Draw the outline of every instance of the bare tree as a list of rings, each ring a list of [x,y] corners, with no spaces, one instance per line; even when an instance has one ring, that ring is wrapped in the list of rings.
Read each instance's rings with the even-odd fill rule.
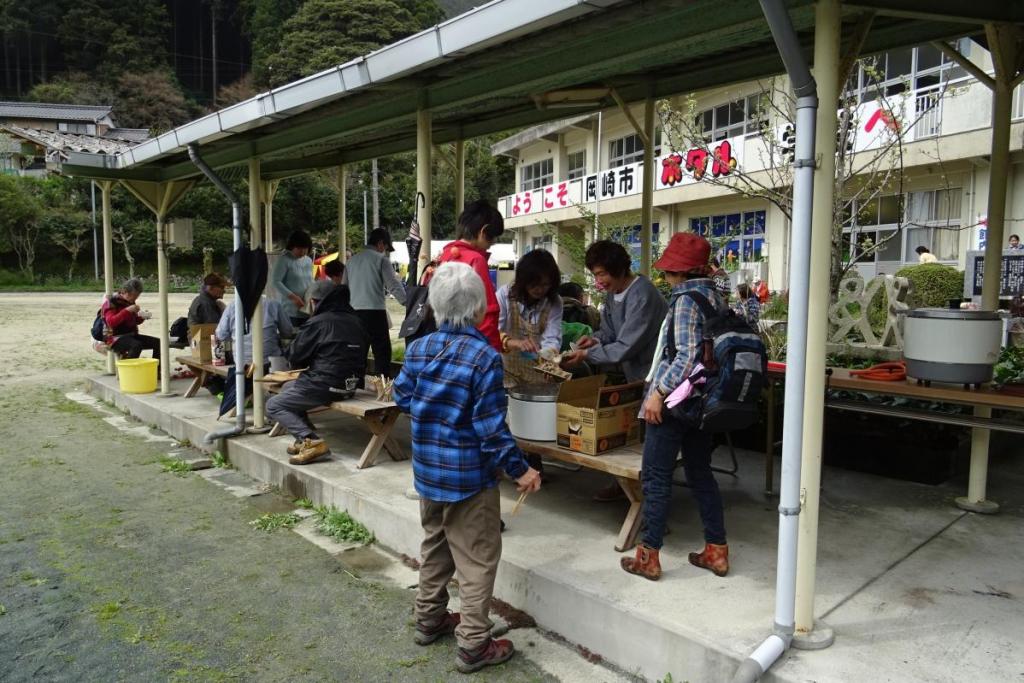
[[[121,245],[124,251],[125,257],[129,267],[129,278],[135,277],[135,259],[131,252],[129,244],[134,237],[134,233],[130,228],[126,228],[123,224],[113,228],[112,235],[114,241]]]
[[[53,242],[69,253],[70,261],[67,275],[69,282],[73,279],[78,257],[81,251],[86,247],[89,230],[88,224],[78,220],[76,215],[71,215],[65,220],[54,223],[50,232],[50,237]]]
[[[885,89],[876,88],[873,112],[867,122],[860,119],[865,109],[856,94],[844,95],[837,112],[838,125],[832,235],[831,291],[835,295],[844,276],[860,261],[871,259],[891,241],[901,239],[906,224],[904,206],[904,151],[911,132],[924,118],[934,116],[934,110],[953,89],[945,85],[926,94],[923,108],[921,98],[891,98]],[[774,78],[759,84],[760,92],[753,118],[759,134],[758,163],[746,163],[745,167],[718,165],[713,172],[689,163],[694,149],[697,153],[693,159],[719,160],[721,142],[711,140],[711,131],[704,131],[695,96],[687,96],[678,107],[665,100],[659,102],[659,115],[672,147],[680,153],[687,149],[687,169],[703,182],[728,188],[744,197],[765,200],[777,207],[788,220],[792,218],[792,191],[796,128],[795,97],[784,79]],[[855,230],[846,231],[854,223],[855,213],[876,205],[882,197],[893,195],[898,203],[898,218],[894,230],[882,239],[857,239]],[[872,60],[862,60],[869,87],[884,80]],[[871,149],[865,149],[859,136],[869,134],[876,139]],[[909,82],[893,91],[912,91]]]

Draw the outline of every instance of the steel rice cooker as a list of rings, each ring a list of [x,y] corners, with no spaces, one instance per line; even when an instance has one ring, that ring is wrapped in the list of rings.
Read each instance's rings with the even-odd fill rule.
[[[921,308],[909,311],[906,315],[904,330],[904,357],[908,376],[921,381],[977,385],[990,381],[1001,348],[1003,324],[998,312],[933,308]]]
[[[555,441],[557,437],[557,401],[559,388],[559,384],[523,384],[508,389],[508,414],[507,419],[510,430],[514,437],[534,441]]]

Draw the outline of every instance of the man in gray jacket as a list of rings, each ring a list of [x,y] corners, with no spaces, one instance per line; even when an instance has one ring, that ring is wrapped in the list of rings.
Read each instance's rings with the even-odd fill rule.
[[[594,276],[597,286],[605,292],[606,296],[600,329],[591,337],[583,337],[578,341],[579,351],[563,356],[563,365],[571,367],[585,360],[607,374],[614,381],[632,382],[645,380],[649,372],[657,346],[661,326],[668,312],[667,301],[648,278],[631,272],[631,259],[627,251],[619,243],[603,240],[592,243],[585,255],[585,265]],[[612,501],[622,499],[625,495],[617,481],[613,479],[593,497],[599,501]]]
[[[570,367],[584,360],[611,375],[621,374],[627,382],[643,381],[648,374],[657,345],[659,332],[668,310],[667,301],[648,278],[631,272],[631,259],[623,246],[603,239],[594,243],[587,249],[585,259],[586,267],[591,271],[599,288],[604,290],[606,294],[601,327],[593,336],[580,339],[578,351],[563,357],[565,364]]]
[[[390,234],[386,229],[379,228],[370,232],[367,247],[350,258],[346,265],[344,277],[351,293],[351,305],[370,337],[370,343],[375,362],[374,374],[391,378],[391,347],[390,326],[386,306],[386,297],[389,292],[404,306],[406,299],[406,292],[392,265],[388,254],[394,251]]]

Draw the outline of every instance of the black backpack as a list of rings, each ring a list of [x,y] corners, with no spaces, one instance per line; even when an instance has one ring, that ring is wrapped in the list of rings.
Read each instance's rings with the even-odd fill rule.
[[[99,341],[105,341],[105,321],[102,315],[102,308],[97,313],[91,327],[91,335],[94,340]]]
[[[700,292],[686,291],[681,296],[688,296],[698,305],[704,319],[701,362],[704,366],[705,384],[697,386],[691,397],[669,410],[673,416],[708,433],[736,431],[754,425],[759,418],[758,403],[767,378],[767,353],[760,335],[740,316],[732,309],[717,310]],[[670,322],[667,352],[673,360],[677,352],[674,334],[674,322]]]

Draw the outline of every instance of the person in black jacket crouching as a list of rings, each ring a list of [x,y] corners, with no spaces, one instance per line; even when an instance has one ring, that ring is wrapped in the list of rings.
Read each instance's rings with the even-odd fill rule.
[[[350,303],[350,291],[345,285],[334,287],[319,304],[314,314],[300,328],[289,350],[289,361],[292,368],[309,368],[295,380],[287,384],[282,392],[268,400],[266,407],[268,416],[282,425],[295,439],[294,445],[288,447],[290,464],[305,465],[331,455],[328,446],[316,433],[307,413],[309,409],[329,404],[349,392],[354,382],[346,382],[351,379],[358,381],[364,379],[369,337]]]

